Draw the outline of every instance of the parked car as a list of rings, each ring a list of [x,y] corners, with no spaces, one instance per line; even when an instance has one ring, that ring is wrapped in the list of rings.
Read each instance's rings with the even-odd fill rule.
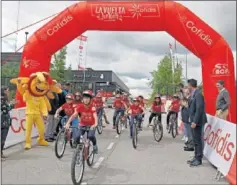
[[[111,97],[107,99],[106,102],[107,108],[113,108],[113,103],[115,98],[113,97]]]

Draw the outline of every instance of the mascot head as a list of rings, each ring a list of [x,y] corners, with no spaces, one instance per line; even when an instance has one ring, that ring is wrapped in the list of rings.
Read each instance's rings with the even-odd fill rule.
[[[43,96],[47,94],[50,89],[50,84],[51,86],[53,82],[51,78],[48,73],[44,72],[39,72],[31,74],[29,80],[28,84],[28,88],[30,92],[33,96]]]
[[[20,77],[16,79],[12,79],[10,82],[17,85],[17,84],[21,86],[23,90],[28,90],[31,95],[38,97],[47,95],[49,98],[53,99],[54,97],[53,93],[51,92],[60,93],[62,92],[61,88],[57,85],[57,82],[50,77],[49,73],[45,72],[37,72],[32,74],[31,74],[29,78],[25,77]]]

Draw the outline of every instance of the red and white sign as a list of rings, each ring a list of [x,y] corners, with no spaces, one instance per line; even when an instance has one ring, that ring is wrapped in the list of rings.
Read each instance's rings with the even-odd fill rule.
[[[12,120],[12,124],[9,130],[5,145],[5,148],[25,141],[25,108],[21,108],[17,109],[13,109],[10,113]],[[36,130],[35,124],[32,128],[32,137],[34,137],[38,135],[37,128]]]
[[[230,74],[228,66],[228,64],[216,64],[214,67],[213,72],[212,70],[213,76],[229,76]]]
[[[208,122],[205,126],[204,133],[204,141],[205,143],[204,152],[203,152],[205,156],[213,165],[217,167],[220,172],[225,176],[227,176],[234,159],[236,151],[236,124],[208,115]]]

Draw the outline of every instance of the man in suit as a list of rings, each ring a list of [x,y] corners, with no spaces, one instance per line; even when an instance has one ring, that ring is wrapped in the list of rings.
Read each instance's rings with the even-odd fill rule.
[[[197,88],[197,80],[193,79],[189,79],[188,82],[188,87],[191,93],[191,97],[189,107],[189,117],[191,124],[192,132],[194,147],[194,153],[195,155],[193,159],[188,161],[191,167],[192,166],[198,166],[202,164],[203,152],[203,142],[202,133],[205,123],[207,123],[207,119],[205,111],[205,107],[204,98],[202,94]]]

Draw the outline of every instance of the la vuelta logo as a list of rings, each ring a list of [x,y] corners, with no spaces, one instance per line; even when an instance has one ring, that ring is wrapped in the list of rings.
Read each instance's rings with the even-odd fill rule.
[[[229,141],[229,139],[231,135],[230,133],[224,133],[223,134],[222,129],[218,128],[217,130],[213,130],[211,124],[208,124],[208,125],[205,130],[204,135],[204,140],[206,143],[208,145],[213,148],[216,152],[218,154],[222,157],[223,157],[225,161],[229,161],[232,157],[235,151],[235,145],[233,142]]]
[[[52,36],[62,28],[67,25],[67,24],[73,20],[73,17],[70,15],[69,15],[65,17],[59,21],[54,25],[46,31],[46,33],[41,35],[41,40],[46,40],[48,36]]]
[[[204,41],[208,46],[211,46],[213,42],[213,39],[212,41],[211,36],[206,33],[205,32],[205,31],[197,27],[194,22],[187,19],[187,17],[183,16],[181,18],[180,16],[180,21],[184,23],[187,29],[189,29],[191,32],[199,37],[200,37],[200,39]]]

